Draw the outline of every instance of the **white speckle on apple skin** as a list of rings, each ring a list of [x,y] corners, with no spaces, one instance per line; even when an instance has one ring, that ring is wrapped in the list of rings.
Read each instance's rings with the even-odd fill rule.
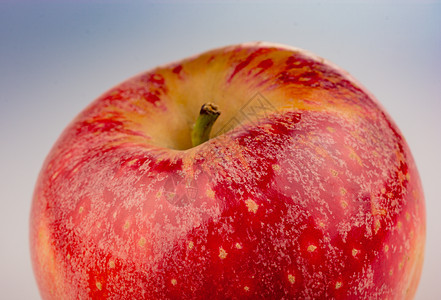
[[[251,199],[249,199],[245,201],[245,203],[247,207],[249,212],[256,213],[259,207],[259,205]]]

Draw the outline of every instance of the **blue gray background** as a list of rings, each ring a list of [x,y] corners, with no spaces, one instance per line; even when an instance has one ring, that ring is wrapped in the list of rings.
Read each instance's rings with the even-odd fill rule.
[[[33,187],[44,158],[63,129],[87,104],[114,85],[133,75],[150,68],[219,46],[250,41],[262,40],[287,44],[307,49],[334,62],[347,70],[365,85],[380,101],[392,116],[406,137],[417,162],[425,190],[428,222],[425,267],[416,299],[441,299],[441,254],[441,132],[441,3],[437,1],[275,1],[211,1],[205,2],[153,1],[8,1],[0,0],[0,242],[0,299],[38,299],[38,292],[31,269],[28,246],[28,219]]]

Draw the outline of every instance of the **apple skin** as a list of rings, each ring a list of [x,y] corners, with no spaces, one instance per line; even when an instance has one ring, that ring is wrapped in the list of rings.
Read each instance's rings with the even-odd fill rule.
[[[97,99],[73,120],[57,141],[44,163],[35,188],[30,221],[30,242],[33,267],[43,299],[282,299],[373,299],[412,299],[415,293],[422,269],[425,238],[425,209],[423,192],[418,173],[408,146],[398,128],[373,96],[347,73],[331,63],[303,50],[282,45],[257,42],[220,48],[140,74],[118,85]],[[215,102],[223,112],[214,125],[212,139],[194,148],[190,143],[190,133],[202,103]],[[261,106],[251,106],[256,96]]]

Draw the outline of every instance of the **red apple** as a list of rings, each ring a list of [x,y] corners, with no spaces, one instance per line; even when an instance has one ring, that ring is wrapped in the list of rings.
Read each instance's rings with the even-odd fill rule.
[[[31,213],[30,234],[33,266],[42,297],[46,299],[229,299],[233,298],[304,299],[334,298],[409,299],[414,296],[421,272],[425,239],[425,208],[422,188],[414,160],[400,131],[375,98],[346,72],[325,60],[300,49],[265,43],[250,43],[217,49],[179,62],[160,67],[131,78],[102,95],[81,113],[62,134],[45,161],[36,186]],[[207,140],[212,125],[211,139]]]

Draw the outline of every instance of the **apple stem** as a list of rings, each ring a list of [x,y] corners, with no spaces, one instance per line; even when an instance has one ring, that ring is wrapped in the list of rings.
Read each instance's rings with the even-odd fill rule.
[[[221,113],[216,105],[211,103],[207,103],[202,105],[199,115],[195,123],[191,133],[191,139],[193,147],[197,146],[209,140],[209,136],[214,123]]]

